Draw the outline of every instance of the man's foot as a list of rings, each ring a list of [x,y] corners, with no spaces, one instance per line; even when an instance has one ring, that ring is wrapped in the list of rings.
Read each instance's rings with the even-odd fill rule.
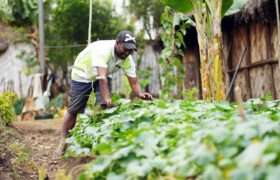
[[[67,144],[66,145],[65,138],[61,138],[61,139],[58,146],[55,151],[53,155],[53,160],[57,160],[61,159],[61,158],[65,152]]]

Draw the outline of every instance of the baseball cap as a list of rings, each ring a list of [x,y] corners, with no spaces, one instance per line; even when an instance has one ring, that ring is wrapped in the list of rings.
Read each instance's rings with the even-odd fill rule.
[[[119,32],[116,39],[117,41],[123,43],[125,48],[127,49],[131,49],[135,50],[137,49],[136,46],[136,40],[132,33],[130,31],[124,30],[120,32]]]

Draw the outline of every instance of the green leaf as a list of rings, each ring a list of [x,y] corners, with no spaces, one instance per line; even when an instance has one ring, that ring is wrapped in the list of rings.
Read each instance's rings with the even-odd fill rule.
[[[225,0],[223,1],[222,16],[228,16],[236,13],[240,11],[245,4],[246,4],[248,0]]]
[[[98,152],[102,154],[112,153],[110,152],[112,152],[112,148],[111,144],[101,143],[99,145],[98,143],[94,149],[94,151]]]
[[[137,160],[133,161],[132,160],[129,164],[128,162],[127,169],[127,174],[131,175],[132,176],[136,176],[141,177],[145,176],[147,172],[151,169],[151,167],[150,163],[147,162],[149,161],[142,161]]]
[[[94,172],[101,172],[108,168],[110,165],[112,160],[111,159],[109,156],[98,156],[100,157],[96,157],[98,158],[96,159],[91,167],[91,171]]]
[[[202,176],[202,179],[209,180],[222,180],[223,178],[222,179],[222,174],[220,169],[212,165],[209,166],[208,165],[205,171]]]
[[[109,173],[107,177],[107,180],[125,180],[128,179],[124,176],[126,175],[121,174],[111,173]]]
[[[251,144],[239,155],[238,159],[238,163],[240,167],[252,167],[257,166],[260,161],[261,158],[265,147],[265,145],[261,143],[253,143],[255,144]]]
[[[193,10],[193,6],[191,0],[162,0],[162,2],[168,6],[169,6],[175,10],[178,11],[185,13],[187,13]]]
[[[271,167],[268,171],[268,175],[267,178],[269,180],[278,180],[280,176],[280,166],[279,165],[275,167]]]
[[[232,5],[234,0],[223,0],[222,5],[222,17],[225,15],[228,10],[228,8],[229,10]]]
[[[193,156],[196,161],[199,165],[206,166],[212,162],[214,161],[214,156],[213,152],[210,151],[206,146],[207,145],[199,145],[198,147],[197,145],[196,151],[193,152]]]
[[[255,179],[251,176],[253,175],[250,175],[250,171],[248,169],[244,169],[245,168],[241,169],[237,169],[231,173],[231,178],[229,179],[236,180],[242,180]]]
[[[187,100],[174,100],[170,101],[156,100],[152,102],[136,102],[120,104],[117,112],[109,115],[104,111],[97,112],[95,116],[91,117],[85,115],[80,117],[67,142],[71,146],[67,148],[80,156],[89,147],[92,152],[99,151],[95,154],[97,158],[88,168],[84,178],[121,180],[126,179],[153,179],[159,179],[163,176],[173,174],[175,179],[185,179],[190,176],[197,175],[197,179],[234,179],[238,180],[247,179],[268,179],[274,179],[279,177],[279,155],[280,151],[279,142],[279,119],[271,120],[268,112],[279,111],[279,105],[273,102],[263,100],[247,103],[245,110],[247,121],[240,121],[237,107],[229,103],[219,102],[210,103],[210,102]],[[252,103],[259,106],[257,111],[252,110]]]
[[[176,13],[175,14],[173,18],[173,27],[174,27],[180,24],[181,20],[181,18],[180,14]]]
[[[159,141],[159,139],[153,133],[147,132],[143,132],[137,137],[136,142],[137,143],[142,147],[136,150],[136,154],[139,156],[144,156],[150,158],[148,157],[153,157],[155,156],[155,152],[154,151],[156,148],[156,146]]]

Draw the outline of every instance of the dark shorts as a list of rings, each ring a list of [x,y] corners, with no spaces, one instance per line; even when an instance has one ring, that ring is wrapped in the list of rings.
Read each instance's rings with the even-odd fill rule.
[[[92,83],[90,82],[91,83],[78,82],[73,80],[71,81],[70,96],[70,101],[68,107],[68,112],[75,115],[78,113],[83,113],[86,107],[87,103],[87,102],[92,91],[93,90],[94,90],[96,97],[96,104],[101,104],[102,102],[101,103],[102,100],[99,86],[99,82],[98,80]],[[109,89],[111,92],[111,80],[109,77],[108,80]]]

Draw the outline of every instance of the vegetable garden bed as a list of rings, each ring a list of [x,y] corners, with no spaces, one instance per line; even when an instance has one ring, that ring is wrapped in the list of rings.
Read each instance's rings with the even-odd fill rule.
[[[81,178],[118,180],[125,179],[230,179],[240,180],[245,179],[279,179],[280,173],[280,101],[267,101],[259,99],[248,100],[244,105],[246,120],[241,119],[236,105],[225,102],[207,103],[203,101],[174,101],[166,102],[162,100],[158,100],[151,102],[123,102],[120,106],[90,115],[81,115],[76,125],[67,141],[69,145],[66,156],[95,156],[96,160],[87,165],[87,170],[81,174]]]

